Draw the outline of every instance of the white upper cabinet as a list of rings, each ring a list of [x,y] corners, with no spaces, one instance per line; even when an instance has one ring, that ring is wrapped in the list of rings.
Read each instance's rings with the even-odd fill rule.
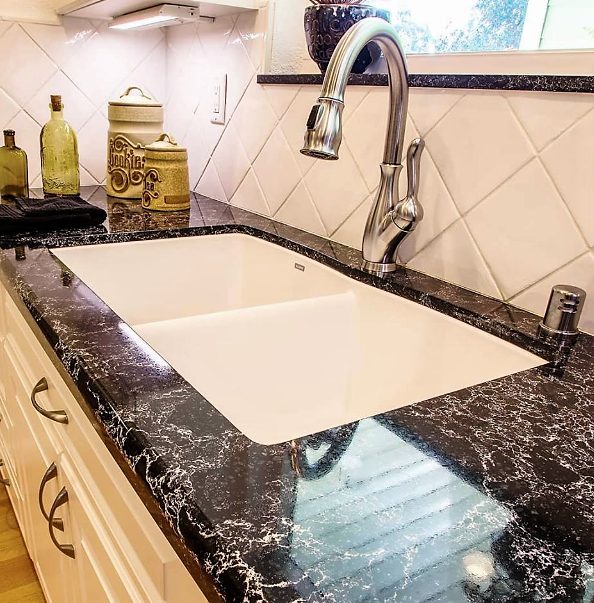
[[[0,20],[30,22],[57,25],[59,24],[59,18],[56,11],[60,6],[64,4],[65,0],[0,0]]]
[[[75,0],[67,3],[62,0],[57,12],[61,15],[76,17],[98,19],[107,19],[154,6],[161,2],[153,0]],[[195,0],[177,2],[186,6],[199,6],[201,16],[216,17],[232,13],[258,9],[262,5],[262,0],[209,0],[204,2]],[[176,4],[176,0],[169,0],[168,4]]]
[[[16,0],[0,0],[0,20],[38,23],[54,25],[60,25],[60,16],[65,16],[96,19],[110,19],[114,17],[151,7],[161,3],[159,0]],[[256,10],[266,3],[266,0],[209,0],[204,2],[195,0],[169,0],[169,4],[182,4],[186,6],[199,6],[201,16],[214,17],[251,10]]]

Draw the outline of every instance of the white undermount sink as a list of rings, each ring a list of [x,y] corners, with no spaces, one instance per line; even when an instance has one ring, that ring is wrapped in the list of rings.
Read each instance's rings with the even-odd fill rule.
[[[280,443],[544,364],[542,359],[515,346],[436,311],[356,281],[299,254],[246,234],[216,235],[76,247],[52,250],[54,254],[97,294],[156,351],[247,437],[261,444]]]

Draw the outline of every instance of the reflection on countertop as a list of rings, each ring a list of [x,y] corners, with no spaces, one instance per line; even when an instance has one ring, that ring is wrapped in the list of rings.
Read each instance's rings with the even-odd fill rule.
[[[383,601],[485,601],[542,601],[551,593],[564,593],[563,601],[591,601],[594,584],[590,579],[594,568],[572,553],[542,544],[539,550],[534,550],[534,538],[509,509],[458,477],[432,457],[398,436],[389,423],[367,418],[346,430],[311,438],[300,451],[314,465],[332,455],[333,463],[324,463],[325,470],[296,479],[291,515],[294,523],[288,552],[293,562],[311,578],[317,590],[338,601],[360,602]]]
[[[106,207],[108,214],[108,224],[110,232],[130,232],[145,231],[167,229],[181,229],[190,227],[190,210],[177,211],[173,212],[160,212],[143,209],[139,201],[130,201],[108,197]]]

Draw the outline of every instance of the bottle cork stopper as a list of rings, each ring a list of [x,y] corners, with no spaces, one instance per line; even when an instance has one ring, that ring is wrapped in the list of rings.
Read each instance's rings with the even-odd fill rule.
[[[15,136],[15,131],[11,129],[7,129],[3,131],[4,136]]]
[[[61,95],[52,95],[50,96],[51,100],[51,106],[53,111],[61,111],[63,109]]]

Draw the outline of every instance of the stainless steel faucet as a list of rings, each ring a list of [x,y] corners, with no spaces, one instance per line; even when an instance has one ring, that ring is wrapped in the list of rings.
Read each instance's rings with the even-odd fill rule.
[[[394,27],[380,18],[365,18],[349,29],[335,49],[327,70],[319,99],[309,115],[302,154],[322,159],[337,160],[342,137],[342,113],[344,106],[344,95],[349,75],[354,62],[361,51],[370,41],[376,42],[382,50],[388,64],[390,87],[390,109],[383,161],[380,166],[381,178],[375,201],[368,218],[363,237],[363,269],[378,274],[395,271],[398,247],[423,218],[423,209],[418,199],[420,164],[424,143],[423,139],[416,139],[410,144],[407,157],[408,191],[405,199],[399,200],[399,177],[403,167],[401,163],[408,106],[408,75],[405,56]]]

